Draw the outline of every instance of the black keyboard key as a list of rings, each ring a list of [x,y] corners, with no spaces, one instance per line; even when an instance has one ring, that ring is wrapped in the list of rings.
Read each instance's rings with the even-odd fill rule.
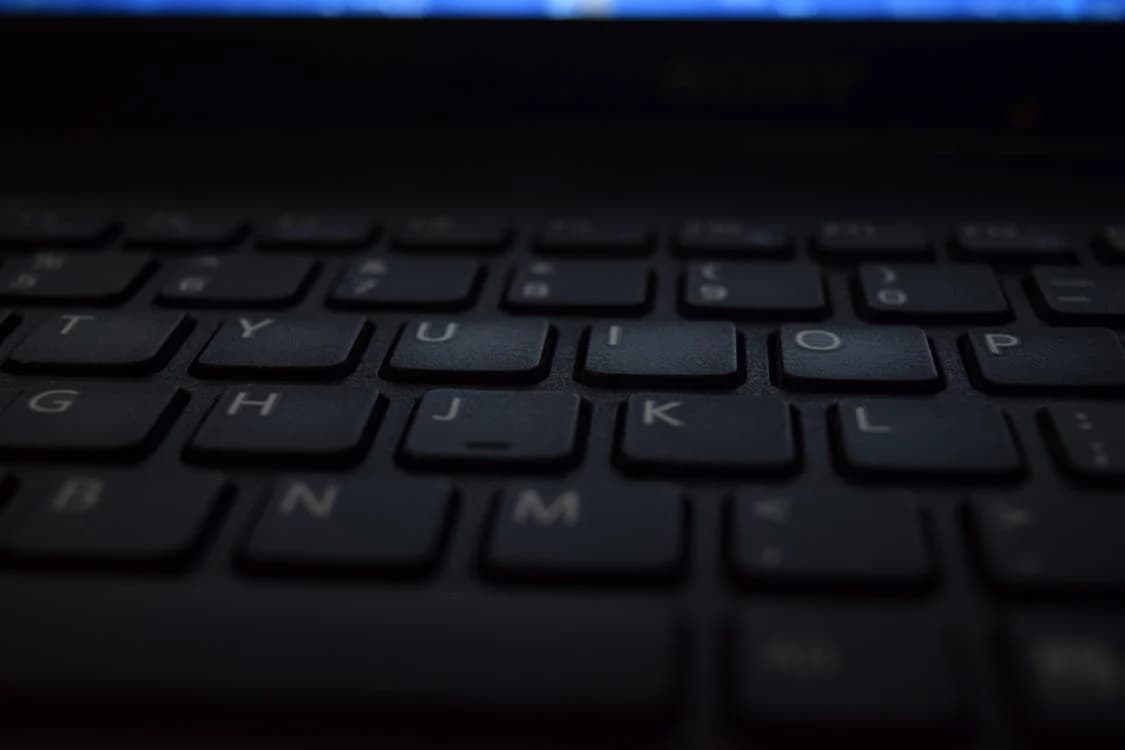
[[[742,366],[737,330],[729,322],[673,322],[669,323],[599,323],[590,328],[581,370],[582,381],[593,384],[612,386],[628,385],[643,386],[729,387],[745,382],[745,375]]]
[[[422,259],[397,256],[389,257],[372,256],[355,262],[344,273],[329,297],[328,304],[337,307],[364,309],[391,308],[433,309],[459,309],[471,306],[475,299],[481,276],[480,264],[474,260],[459,258],[440,258]]]
[[[816,319],[824,316],[828,310],[826,294],[819,270],[814,266],[789,263],[754,262],[705,262],[688,264],[683,291],[683,305],[687,313],[727,317],[781,319]]]
[[[126,242],[131,245],[150,247],[180,247],[184,248],[219,247],[230,245],[237,241],[245,230],[245,224],[241,219],[220,213],[172,210],[158,210],[139,215],[130,219],[126,226]]]
[[[1048,430],[1065,469],[1078,476],[1091,479],[1118,480],[1125,479],[1125,407],[1118,405],[1100,405],[1072,403],[1051,405],[1044,410]]]
[[[42,252],[4,265],[0,270],[0,300],[19,303],[96,304],[110,304],[121,301],[135,289],[151,265],[145,257],[121,255],[87,256],[53,252]]]
[[[181,392],[170,386],[146,383],[105,384],[76,382],[40,383],[36,387],[26,389],[0,413],[0,451],[10,454],[95,459],[138,457],[151,450],[170,424],[183,400]]]
[[[582,219],[559,219],[548,223],[537,238],[537,247],[541,252],[551,254],[599,254],[640,255],[647,254],[652,248],[652,233],[642,226],[614,223],[608,223]]]
[[[572,487],[565,484],[512,485],[497,501],[484,559],[487,572],[495,575],[532,580],[582,581],[595,583],[650,582],[672,579],[680,569],[684,555],[685,521],[683,500],[677,487],[657,485],[611,485]]]
[[[614,601],[577,593],[563,600],[486,596],[420,596],[414,591],[319,591],[278,586],[122,585],[78,586],[64,601],[45,594],[36,611],[9,613],[0,645],[0,693],[21,697],[47,696],[52,704],[103,706],[115,715],[153,705],[197,708],[203,716],[235,712],[248,716],[264,709],[327,720],[344,714],[364,723],[424,712],[444,728],[457,716],[510,720],[541,717],[551,722],[638,722],[642,730],[675,715],[681,677],[678,623],[662,602]],[[217,644],[232,644],[216,657]]]
[[[1089,328],[1066,330],[1001,330],[973,329],[964,340],[967,364],[979,387],[990,392],[1007,393],[1041,393],[1046,395],[1108,393],[1118,392],[1125,387],[1125,347],[1118,335],[1109,329]]]
[[[465,219],[447,216],[413,218],[400,228],[394,236],[395,247],[409,250],[468,251],[488,252],[501,250],[508,242],[510,231],[504,224],[492,221]]]
[[[35,246],[73,246],[95,244],[106,238],[113,228],[113,222],[104,215],[92,211],[36,208],[27,207],[23,208],[12,207],[0,209],[0,246],[30,247]]]
[[[810,731],[955,731],[962,722],[963,704],[952,667],[951,650],[929,612],[899,607],[867,609],[801,605],[763,605],[749,609],[736,628],[733,666],[734,708],[740,719],[762,729]]]
[[[156,302],[163,305],[185,307],[281,307],[294,304],[300,299],[311,280],[315,265],[311,260],[295,257],[233,257],[201,256],[176,264],[167,275]]]
[[[166,474],[134,473],[74,473],[55,471],[23,482],[12,506],[0,519],[0,550],[22,561],[80,565],[84,571],[92,566],[152,566],[182,561],[197,552],[208,523],[226,492],[225,482],[217,476],[188,473],[178,474],[172,482]]]
[[[782,473],[795,468],[798,461],[790,409],[785,403],[768,399],[666,394],[644,394],[630,396],[625,409],[619,457],[622,464],[630,470],[651,473],[697,471],[709,473]]]
[[[1125,269],[1099,269],[1095,271],[1065,268],[1041,266],[1033,269],[1031,281],[1032,295],[1041,314],[1050,321],[1062,323],[1095,324],[1120,324],[1125,321]]]
[[[374,239],[377,227],[374,221],[361,215],[351,214],[312,212],[285,212],[271,216],[258,223],[255,234],[258,245],[269,248],[341,248],[356,247],[370,243]]]
[[[1109,226],[1102,232],[1096,243],[1103,258],[1110,262],[1125,262],[1125,225]]]
[[[867,222],[835,222],[827,224],[820,229],[814,241],[815,249],[822,257],[832,260],[848,260],[860,258],[890,258],[912,260],[924,260],[933,256],[934,250],[923,229],[906,225],[878,224]]]
[[[942,378],[934,359],[927,336],[921,329],[912,327],[841,324],[820,326],[783,325],[779,333],[780,374],[783,387],[798,390],[886,390],[935,391],[942,386]]]
[[[755,587],[802,588],[830,588],[899,591],[925,586],[932,578],[933,572],[921,510],[910,494],[877,495],[828,489],[820,492],[772,493],[742,491],[737,492],[732,502],[731,553],[735,575]]]
[[[785,257],[792,253],[793,243],[791,235],[785,229],[737,220],[714,219],[689,221],[680,228],[675,238],[677,253],[690,256],[743,255],[750,257]]]
[[[1125,593],[1125,558],[1121,553],[1121,541],[1125,528],[1125,509],[1113,498],[1082,498],[1080,502],[1064,496],[1050,500],[1024,500],[1014,497],[977,498],[971,509],[973,524],[985,573],[996,586],[1017,591],[1041,591],[1067,593]]]
[[[510,467],[515,469],[560,468],[573,464],[581,431],[581,399],[573,393],[484,391],[441,389],[427,392],[420,401],[402,445],[402,459],[410,466],[420,468],[456,468],[470,470]]]
[[[42,323],[12,351],[5,363],[6,369],[19,373],[122,375],[150,373],[160,369],[178,348],[192,325],[185,315],[142,312],[129,313],[109,312],[67,313],[50,317]]]
[[[384,376],[392,379],[431,382],[481,383],[485,384],[535,382],[546,376],[550,363],[551,329],[546,321],[520,320],[490,322],[421,320],[405,325],[385,368]]]
[[[914,266],[865,264],[859,268],[859,307],[864,316],[877,321],[960,321],[1003,322],[1011,317],[1007,301],[992,270],[984,265]]]
[[[963,256],[977,260],[1006,261],[1028,261],[1043,262],[1055,260],[1064,262],[1073,260],[1074,252],[1070,240],[1064,232],[1055,227],[1017,224],[999,222],[967,224],[957,229],[953,239],[954,248]]]
[[[361,459],[377,426],[380,404],[379,394],[371,387],[259,386],[231,387],[214,405],[194,435],[187,449],[190,459],[206,462],[234,462],[276,465],[345,465]]]
[[[836,415],[840,461],[844,469],[861,477],[868,475],[883,475],[914,478],[931,476],[946,478],[1000,479],[1014,477],[1022,469],[1022,460],[1006,420],[999,410],[984,403],[922,401],[898,399],[870,401],[841,401]]]
[[[450,513],[452,489],[442,481],[311,478],[285,479],[275,487],[242,551],[242,561],[253,570],[286,573],[320,573],[369,575],[422,573],[435,564]]]
[[[630,261],[532,261],[520,265],[513,274],[505,299],[506,307],[515,311],[599,314],[641,314],[648,308],[650,297],[650,273],[646,264]]]
[[[361,317],[340,317],[316,319],[280,319],[268,317],[239,317],[223,323],[200,354],[193,367],[193,372],[205,377],[237,377],[249,379],[306,379],[342,377],[353,370],[371,334],[371,325]]]
[[[1072,741],[1079,738],[1104,740],[1102,747],[1119,746],[1125,735],[1125,619],[1118,614],[1094,615],[1069,613],[1064,616],[1048,614],[1022,614],[1011,617],[1006,628],[1008,665],[1017,688],[1022,718],[1035,730],[1046,733],[1062,747],[1076,746],[1062,742],[1064,734]]]

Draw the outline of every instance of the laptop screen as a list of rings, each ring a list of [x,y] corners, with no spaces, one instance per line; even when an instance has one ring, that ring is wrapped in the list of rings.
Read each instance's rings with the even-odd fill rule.
[[[1125,0],[0,0],[0,12],[35,13],[167,15],[242,15],[325,16],[369,15],[396,17],[452,16],[577,18],[622,17],[659,18],[740,18],[832,20],[893,20],[1066,21],[1071,22],[1125,20]]]

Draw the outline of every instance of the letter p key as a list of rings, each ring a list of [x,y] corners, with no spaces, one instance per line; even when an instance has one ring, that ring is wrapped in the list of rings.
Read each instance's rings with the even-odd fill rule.
[[[986,346],[989,352],[995,356],[1002,356],[1005,349],[1017,347],[1021,345],[1021,339],[1014,335],[1007,333],[988,332],[983,334]]]

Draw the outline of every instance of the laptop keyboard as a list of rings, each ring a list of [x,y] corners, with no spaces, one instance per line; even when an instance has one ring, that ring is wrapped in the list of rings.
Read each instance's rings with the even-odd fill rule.
[[[7,209],[0,217],[0,594],[12,611],[0,649],[0,693],[17,703],[328,709],[398,717],[568,718],[568,731],[646,731],[651,742],[737,744],[749,736],[779,748],[823,732],[889,733],[956,747],[1025,747],[1027,742],[1125,741],[1125,271],[1125,226],[831,222],[795,226],[736,220],[607,222],[573,218],[525,222],[446,217],[383,219],[356,213],[292,213],[252,218],[226,212],[160,211],[120,220],[86,211]]]

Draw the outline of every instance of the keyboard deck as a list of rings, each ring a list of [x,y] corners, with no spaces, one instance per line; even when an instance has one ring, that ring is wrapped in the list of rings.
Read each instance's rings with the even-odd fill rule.
[[[32,716],[101,717],[140,706],[185,715],[330,714],[401,737],[463,730],[612,745],[780,747],[847,736],[948,747],[1021,747],[1125,740],[1125,225],[839,221],[817,216],[802,222],[654,217],[618,222],[561,219],[163,210],[124,216],[70,209],[13,207],[0,213],[0,590],[0,695]]]

